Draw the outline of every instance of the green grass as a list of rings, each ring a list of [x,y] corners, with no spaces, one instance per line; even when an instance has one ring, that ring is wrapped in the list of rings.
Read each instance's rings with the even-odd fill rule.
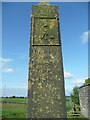
[[[2,117],[5,118],[26,118],[26,114],[27,108],[25,104],[16,104],[12,103],[14,104],[8,103],[3,103],[2,106]]]
[[[2,114],[3,118],[26,118],[27,109],[27,105],[25,104],[19,104],[22,103],[27,103],[27,99],[19,98],[3,98],[2,100],[7,102],[5,103],[3,103],[2,106]],[[73,104],[71,102],[70,98],[68,97],[67,96],[66,101],[67,114],[69,118],[83,118],[83,116],[82,115],[75,117],[70,115],[71,113]],[[14,103],[8,103],[10,102],[16,102]],[[1,102],[1,97],[0,100]]]
[[[27,99],[19,98],[0,98],[0,101],[12,102],[21,103],[27,103]]]

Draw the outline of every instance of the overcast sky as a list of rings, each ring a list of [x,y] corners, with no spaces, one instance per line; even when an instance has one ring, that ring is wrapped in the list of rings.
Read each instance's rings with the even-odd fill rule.
[[[0,57],[0,67],[2,62],[3,82],[3,90],[4,88],[3,95],[5,96],[9,96],[13,95],[20,96],[27,96],[27,92],[28,72],[28,61],[30,37],[30,25],[31,21],[30,17],[31,13],[31,6],[37,4],[37,3],[30,2],[26,3],[21,2],[11,3],[7,2],[6,4],[5,1],[2,5],[2,29],[3,35],[2,33],[3,40],[2,38],[3,46],[2,44],[3,50],[3,56]],[[59,2],[61,3],[51,3],[59,6],[60,27],[61,35],[62,49],[63,61],[64,69],[65,85],[66,95],[69,95],[75,85],[79,86],[83,84],[85,79],[88,77],[88,32],[90,35],[90,31],[88,29],[88,3],[83,3],[81,2],[77,3],[63,2],[65,3]]]

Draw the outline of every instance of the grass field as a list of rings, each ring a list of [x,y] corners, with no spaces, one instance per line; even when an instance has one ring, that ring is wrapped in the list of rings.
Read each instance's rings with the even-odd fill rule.
[[[5,118],[26,118],[26,114],[27,108],[25,104],[21,104],[7,103],[3,103],[2,108],[2,117]]]
[[[2,106],[2,117],[5,118],[26,118],[27,114],[27,99],[19,98],[5,98],[1,99],[0,97],[0,101],[3,101]],[[82,117],[81,113],[79,116],[71,116],[72,109],[72,105],[69,96],[66,100],[67,114],[69,119],[70,118],[82,118]]]
[[[27,99],[21,98],[0,98],[0,101],[10,102],[21,103],[27,103]]]

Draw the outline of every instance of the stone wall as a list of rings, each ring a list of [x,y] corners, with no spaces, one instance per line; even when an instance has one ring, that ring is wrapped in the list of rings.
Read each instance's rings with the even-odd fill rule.
[[[90,118],[90,84],[88,84],[79,88],[79,96],[80,102],[81,114],[88,118]]]

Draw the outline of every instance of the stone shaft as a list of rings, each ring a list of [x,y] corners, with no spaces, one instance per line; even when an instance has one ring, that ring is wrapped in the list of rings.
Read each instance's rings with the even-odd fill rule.
[[[61,42],[60,35],[59,23],[58,12],[58,7],[47,3],[40,3],[40,4],[32,6],[32,14],[31,25],[30,48],[29,67],[28,86],[28,118],[66,118],[65,94],[64,85],[63,65],[62,60]]]

